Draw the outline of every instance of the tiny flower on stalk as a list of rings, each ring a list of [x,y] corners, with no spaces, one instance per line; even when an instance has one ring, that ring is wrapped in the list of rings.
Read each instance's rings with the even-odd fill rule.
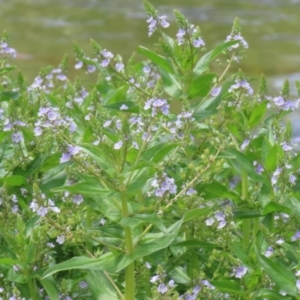
[[[236,277],[234,278],[238,278],[240,279],[247,273],[248,269],[248,268],[243,266],[239,266],[237,267],[233,267],[233,271],[232,276]]]

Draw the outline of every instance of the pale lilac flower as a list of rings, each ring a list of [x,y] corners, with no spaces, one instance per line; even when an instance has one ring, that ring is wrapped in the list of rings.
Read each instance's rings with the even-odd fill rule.
[[[213,224],[215,221],[215,219],[211,217],[212,218],[207,219],[205,222],[207,226],[209,226],[213,225]]]
[[[35,200],[34,198],[32,202],[31,202],[29,207],[31,208],[33,212],[36,212],[38,209],[38,205]]]
[[[75,69],[79,69],[82,68],[83,64],[83,62],[81,61],[77,62],[75,65]]]
[[[23,135],[20,133],[13,133],[11,138],[12,140],[12,142],[16,143],[20,143],[23,139]]]
[[[243,89],[245,89],[248,93],[248,95],[252,95],[253,94],[253,90],[250,85],[249,83],[244,80],[236,80],[235,84],[234,84],[229,88],[228,92],[232,92],[236,90]]]
[[[34,135],[36,136],[40,136],[42,134],[42,130],[41,127],[35,127],[34,130]]]
[[[243,150],[249,145],[250,141],[249,139],[246,139],[242,144],[240,148],[241,148],[241,151],[245,151]]]
[[[300,231],[297,232],[292,236],[291,241],[295,241],[300,239]]]
[[[117,72],[122,72],[124,69],[124,64],[122,63],[116,63],[115,67]]]
[[[155,275],[151,277],[150,282],[153,283],[155,283],[158,279],[159,281],[159,276],[157,275]]]
[[[48,208],[42,206],[37,210],[37,214],[42,217],[44,217],[48,212]]]
[[[160,27],[166,28],[170,26],[170,25],[166,20],[167,17],[164,15],[159,17],[158,16],[159,24],[162,26]]]
[[[132,144],[133,148],[138,149],[139,149],[139,146],[137,142],[133,141]]]
[[[269,257],[273,254],[274,250],[271,246],[269,246],[265,253],[265,256],[268,257]]]
[[[201,46],[205,46],[205,42],[200,38],[196,39],[193,41],[193,46],[197,48],[199,48]]]
[[[57,79],[61,81],[64,81],[68,78],[63,74],[58,74],[57,77]]]
[[[63,235],[59,236],[58,236],[56,240],[57,243],[59,244],[63,244],[65,241],[65,236]]]
[[[298,270],[295,274],[296,276],[300,276],[300,270]]]
[[[143,67],[143,72],[147,74],[149,74],[151,71],[151,67],[150,66],[147,66]]]
[[[212,290],[216,289],[215,288],[214,286],[210,284],[208,280],[203,280],[201,283],[208,288]]]
[[[159,285],[157,289],[158,292],[162,294],[165,294],[168,290],[167,286],[163,283],[159,284]]]
[[[225,227],[227,223],[225,222],[227,221],[224,220],[220,221],[218,227],[217,225],[217,229],[221,229]]]
[[[76,146],[69,145],[68,148],[68,153],[73,156],[74,155],[78,154],[80,152],[80,148]]]
[[[106,221],[104,218],[101,218],[100,223],[102,226],[105,225]]]
[[[48,242],[46,245],[48,246],[46,247],[53,248],[56,246],[51,242]]]
[[[228,42],[226,41],[236,40],[240,41],[243,47],[243,48],[247,49],[248,48],[248,44],[245,40],[240,34],[240,33],[233,36],[232,35],[228,35],[225,41]],[[233,49],[238,48],[240,43],[236,43],[238,44],[233,45],[227,49],[229,50],[229,51]]]
[[[284,239],[281,238],[277,240],[276,243],[276,244],[280,245],[284,243]]]
[[[192,188],[190,188],[186,191],[186,195],[190,196],[196,193],[196,191]]]
[[[14,194],[13,193],[11,200],[13,203],[17,203],[18,201],[18,199],[16,195]]]
[[[78,194],[76,194],[76,196],[75,194],[72,200],[73,202],[74,203],[78,205],[80,205],[84,200],[82,195]]]
[[[221,91],[221,87],[217,87],[213,89],[211,93],[211,96],[215,97],[219,95]]]
[[[273,97],[273,101],[276,106],[282,106],[283,105],[285,101],[284,101],[283,97],[279,96],[274,98]]]
[[[147,269],[151,269],[152,266],[151,265],[149,262],[145,262],[145,265]]]
[[[104,59],[103,61],[102,59],[101,66],[104,68],[108,66],[110,61],[108,59]]]
[[[285,291],[281,290],[280,289],[279,294],[280,294],[284,296],[288,295],[287,294]]]
[[[128,110],[128,106],[124,104],[122,104],[120,108],[120,110]]]
[[[13,205],[12,209],[11,207],[11,212],[15,214],[17,214],[19,210],[19,209],[18,205]]]
[[[114,144],[114,149],[117,150],[121,149],[123,145],[123,141],[120,141]]]
[[[295,184],[297,177],[296,179],[296,175],[295,177],[292,173],[289,177],[289,181],[291,184]]]
[[[289,151],[293,149],[293,147],[289,145],[285,142],[284,141],[281,145],[283,150],[285,151]]]
[[[51,109],[50,109],[47,114],[48,119],[51,121],[57,120],[55,119],[59,116],[58,113],[57,113]]]
[[[104,129],[105,128],[111,125],[112,121],[113,120],[107,120],[103,125]]]
[[[175,286],[175,281],[172,279],[171,279],[168,284],[170,286],[168,287],[172,287],[171,288]]]
[[[90,73],[92,73],[96,71],[96,66],[92,65],[88,65],[87,67],[87,71]]]
[[[233,271],[234,273],[232,274],[236,277],[234,278],[241,278],[247,273],[248,269],[248,268],[243,266],[239,266],[237,267],[233,267]]]
[[[60,159],[60,163],[64,163],[69,161],[71,158],[71,157],[70,153],[63,153],[61,158]]]
[[[79,284],[78,284],[81,289],[84,289],[88,287],[88,284],[84,281],[80,281]]]
[[[298,278],[296,282],[296,286],[298,290],[299,292],[300,290],[300,281]]]

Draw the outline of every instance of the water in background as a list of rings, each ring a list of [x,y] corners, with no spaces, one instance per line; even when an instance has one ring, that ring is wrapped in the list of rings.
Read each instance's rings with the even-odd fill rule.
[[[89,39],[93,38],[105,48],[126,58],[135,50],[138,45],[151,46],[156,39],[155,37],[148,38],[147,31],[146,17],[141,0],[7,0],[0,0],[0,28],[7,30],[11,40],[11,46],[17,49],[19,53],[17,64],[30,80],[37,75],[40,68],[49,65],[57,66],[65,52],[72,55],[73,49],[72,42],[75,41],[90,54]],[[218,43],[222,42],[230,32],[233,19],[238,15],[242,25],[242,34],[248,42],[250,47],[247,53],[248,57],[240,65],[247,75],[258,77],[261,73],[265,73],[275,91],[279,90],[284,78],[300,79],[300,0],[172,0],[151,0],[158,9],[160,14],[166,14],[173,25],[167,30],[169,34],[175,36],[177,30],[173,15],[174,8],[182,12],[193,23],[200,26],[205,41],[209,50]]]

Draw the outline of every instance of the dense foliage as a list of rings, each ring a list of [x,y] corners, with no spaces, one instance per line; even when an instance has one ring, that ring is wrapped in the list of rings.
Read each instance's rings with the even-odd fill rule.
[[[16,53],[9,45],[6,33],[1,37],[0,140],[0,299],[101,299],[108,300],[161,299],[300,299],[300,267],[299,263],[300,215],[299,171],[300,157],[297,151],[300,140],[292,136],[292,129],[285,117],[300,106],[300,100],[290,100],[289,83],[285,82],[280,95],[267,96],[265,78],[261,77],[257,90],[253,91],[253,82],[240,71],[233,73],[230,67],[241,60],[248,45],[242,36],[238,18],[225,41],[208,52],[199,28],[188,22],[183,15],[175,11],[178,33],[174,39],[163,31],[170,26],[165,16],[159,16],[154,8],[145,0],[150,35],[157,34],[160,39],[154,51],[141,46],[136,50],[145,60],[131,58],[126,65],[122,60],[92,40],[93,58],[89,57],[75,44],[76,68],[83,70],[74,81],[68,79],[68,62],[65,58],[57,68],[48,67],[42,70],[31,85],[27,85],[22,75],[17,75],[9,63]],[[300,84],[295,84],[300,93]]]

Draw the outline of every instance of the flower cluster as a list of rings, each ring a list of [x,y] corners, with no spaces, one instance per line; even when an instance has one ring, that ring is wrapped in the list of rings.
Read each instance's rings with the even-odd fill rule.
[[[176,194],[177,190],[177,187],[174,179],[169,177],[164,173],[162,173],[164,174],[160,177],[157,176],[152,182],[151,185],[154,189],[155,187],[154,195],[158,197],[163,197],[167,194]]]
[[[41,206],[36,199],[33,199],[29,206],[33,212],[36,212],[39,216],[43,217],[50,211],[52,211],[56,213],[60,213],[60,209],[56,206],[55,205],[54,201],[50,199],[46,200],[46,195],[42,194],[41,197],[41,198],[44,202],[43,206],[42,204]]]
[[[9,47],[7,42],[0,42],[0,56],[3,58],[15,58],[17,54],[16,50],[12,48]]]
[[[166,28],[170,26],[170,25],[166,20],[167,17],[164,15],[162,16],[154,17],[152,16],[147,19],[148,27],[148,36],[150,36],[161,26],[162,28]]]
[[[219,222],[218,227],[217,225],[217,229],[221,229],[226,226],[227,222],[226,224],[225,216],[223,212],[216,212],[213,217],[208,218],[205,222],[207,226],[211,226],[213,225],[215,221]]]
[[[152,110],[152,117],[156,116],[156,115],[158,112],[159,111],[165,115],[168,115],[169,111],[169,105],[167,101],[167,100],[164,99],[152,98],[145,102],[145,104],[144,109],[147,110],[151,108]]]
[[[205,43],[201,37],[199,37],[199,29],[192,24],[191,24],[187,27],[189,28],[181,28],[179,29],[177,34],[176,35],[178,43],[178,45],[180,45],[184,44],[186,38],[192,39],[191,40],[192,45],[196,48],[198,48],[202,46],[205,46]]]

